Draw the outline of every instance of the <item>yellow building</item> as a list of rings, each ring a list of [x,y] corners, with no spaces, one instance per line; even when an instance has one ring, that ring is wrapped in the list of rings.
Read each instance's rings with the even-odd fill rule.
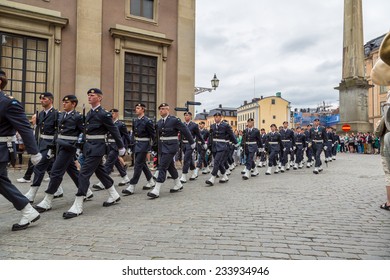
[[[370,75],[371,71],[377,60],[379,55],[378,54],[380,45],[385,35],[383,35],[368,42],[364,45],[365,57],[365,72],[366,78],[373,87],[368,90],[368,108],[369,122],[374,126],[377,121],[381,119],[382,115],[382,105],[386,102],[387,98],[387,91],[390,90],[390,87],[373,85]]]
[[[264,128],[267,132],[270,131],[270,124],[275,124],[280,127],[284,121],[290,121],[290,102],[282,98],[279,91],[275,96],[271,96],[251,99],[253,101],[249,103],[245,101],[243,105],[238,108],[237,111],[238,129],[241,130],[245,129],[248,118],[253,118],[255,122],[254,126],[260,129]]]

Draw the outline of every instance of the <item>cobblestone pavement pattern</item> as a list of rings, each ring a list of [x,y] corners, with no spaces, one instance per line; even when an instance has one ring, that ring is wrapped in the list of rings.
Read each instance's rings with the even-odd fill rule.
[[[19,220],[20,214],[1,195],[0,200],[0,259],[147,259],[357,259],[390,259],[390,212],[379,209],[379,205],[385,201],[384,178],[379,156],[372,155],[342,154],[318,175],[314,175],[311,169],[291,170],[283,174],[265,175],[265,168],[260,169],[261,173],[258,177],[244,181],[241,177],[241,166],[235,169],[227,184],[217,184],[208,188],[204,182],[210,175],[200,175],[197,181],[185,183],[183,192],[170,194],[169,190],[173,185],[173,180],[166,180],[158,199],[152,200],[146,197],[147,191],[142,190],[143,181],[137,186],[135,195],[123,197],[119,204],[106,208],[101,206],[108,196],[105,191],[94,192],[94,199],[85,203],[83,216],[64,221],[62,214],[74,201],[75,188],[67,174],[64,183],[65,197],[54,200],[52,211],[41,214],[41,219],[26,230],[18,232],[11,232],[11,225]],[[9,170],[11,180],[25,193],[30,185],[16,183],[16,179],[22,177],[23,171]],[[46,181],[37,194],[36,203],[42,200],[47,183]],[[116,182],[120,182],[120,177],[114,177]],[[123,187],[118,187],[119,193]]]

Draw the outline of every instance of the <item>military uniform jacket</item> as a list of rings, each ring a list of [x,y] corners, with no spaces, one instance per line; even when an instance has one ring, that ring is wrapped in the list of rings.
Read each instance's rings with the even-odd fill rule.
[[[27,151],[30,154],[37,154],[39,151],[35,140],[33,135],[33,131],[26,116],[23,108],[17,100],[1,91],[0,92],[0,137],[8,137],[12,138],[16,134],[16,130],[18,131],[22,138]],[[0,162],[9,162],[10,158],[7,146],[7,141],[0,141]],[[16,152],[14,140],[12,143],[14,151]]]
[[[83,153],[87,156],[103,156],[106,152],[106,143],[105,139],[95,139],[104,136],[109,132],[112,138],[115,142],[118,149],[120,149],[124,147],[119,131],[117,127],[113,122],[111,113],[105,110],[100,106],[94,110],[91,109],[88,113],[86,117],[85,130],[85,139]]]
[[[141,117],[143,118],[137,118],[133,120],[133,126],[132,130],[133,130],[131,142],[132,144],[132,151],[135,153],[143,152],[147,152],[149,151],[151,147],[151,143],[154,139],[156,134],[154,125],[152,121],[152,120],[145,116]]]
[[[280,150],[282,147],[281,136],[279,132],[269,132],[266,137],[266,145],[265,143],[268,152],[269,152],[270,154],[271,150],[280,151]]]
[[[326,132],[327,137],[328,139],[328,143],[333,144],[335,141],[333,132]]]
[[[255,152],[257,152],[257,149],[262,147],[262,139],[260,133],[260,131],[256,128],[254,128],[250,129],[248,128],[244,130],[242,144],[250,153]]]
[[[77,148],[77,144],[79,135],[83,132],[83,128],[84,128],[82,115],[78,111],[73,110],[67,114],[64,112],[60,113],[59,117],[58,130],[57,144],[66,148]]]
[[[218,152],[225,151],[229,148],[228,144],[230,140],[233,144],[237,144],[237,140],[233,132],[231,127],[228,123],[224,122],[220,122],[218,125],[215,123],[211,125],[209,138],[211,139],[211,143],[209,143],[209,147],[211,144],[211,150],[214,152]]]
[[[167,116],[164,124],[162,119],[160,119],[157,124],[158,145],[158,149],[159,153],[176,153],[179,148],[179,142],[178,135],[179,133],[188,140],[190,145],[194,143],[194,139],[193,139],[191,134],[186,125],[183,124],[179,118],[169,115]]]
[[[184,122],[183,124],[187,127],[190,132],[192,137],[195,140],[193,141],[201,142],[201,144],[205,144],[205,142],[202,136],[201,135],[198,124],[195,123],[191,121],[188,124]],[[184,136],[186,135],[181,135],[181,141],[185,144],[189,144],[188,139]]]
[[[291,129],[287,129],[285,130],[284,128],[280,130],[281,140],[282,140],[282,144],[285,143],[292,143],[290,144],[295,145],[294,142],[294,133]]]
[[[39,145],[39,149],[41,152],[49,149],[48,145],[54,145],[54,136],[56,133],[57,128],[60,117],[59,113],[56,109],[52,108],[51,108],[45,116],[45,112],[43,109],[38,115],[37,122],[37,126],[39,135],[35,135],[40,137],[38,139]]]
[[[323,126],[320,126],[316,127],[312,127],[310,130],[310,140],[316,142],[322,142],[326,143],[328,139],[327,140],[327,136],[325,128]]]
[[[131,141],[126,125],[122,121],[116,120],[114,123],[114,124],[118,129],[120,135],[124,146],[125,147],[129,146],[129,145]],[[107,136],[109,147],[110,145],[110,148],[117,150],[118,148],[115,141],[114,137],[112,136],[110,132],[109,132]]]
[[[208,130],[207,129],[204,129],[200,130],[200,133],[204,141],[207,142],[210,134]],[[199,142],[198,143],[199,145]]]
[[[311,142],[310,135],[310,130],[306,130],[304,131],[306,144],[309,144],[307,143]]]
[[[304,149],[306,146],[306,138],[305,134],[301,132],[302,133],[296,133],[294,137],[295,139],[294,138],[295,142],[295,145],[298,146],[298,145],[303,147]]]

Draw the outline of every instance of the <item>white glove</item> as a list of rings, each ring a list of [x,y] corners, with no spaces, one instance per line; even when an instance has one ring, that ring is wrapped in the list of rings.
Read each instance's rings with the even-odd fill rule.
[[[324,146],[324,147],[325,152],[328,148],[327,146]]]
[[[210,155],[211,153],[212,152],[208,149],[207,148],[206,155]]]
[[[128,148],[127,151],[128,155],[130,155],[131,157],[132,153],[132,152],[130,148]]]
[[[78,148],[76,151],[76,157],[79,158],[82,152],[81,153],[81,149]]]
[[[259,153],[262,152],[262,148],[258,148],[258,151]]]
[[[240,145],[238,143],[234,145],[237,149]]]
[[[203,149],[206,150],[207,150],[208,147],[207,144],[203,144]]]
[[[41,161],[42,157],[41,153],[38,153],[34,155],[31,155],[31,158],[30,158],[33,165],[36,165]]]
[[[308,144],[308,148],[311,148],[312,146],[312,142],[309,142]]]
[[[192,143],[194,144],[191,144],[191,148],[194,149],[195,149],[196,145],[196,143]]]
[[[283,151],[286,151],[286,148],[283,148]]]
[[[118,150],[119,154],[119,156],[124,156],[126,152],[126,150],[124,147]]]

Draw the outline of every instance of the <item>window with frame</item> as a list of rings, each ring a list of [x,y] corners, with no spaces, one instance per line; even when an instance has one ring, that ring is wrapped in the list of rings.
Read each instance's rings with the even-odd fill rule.
[[[20,101],[24,107],[27,114],[31,115],[35,113],[37,109],[40,109],[40,102],[39,97],[41,93],[47,91],[48,69],[48,41],[44,39],[0,32],[1,43],[0,46],[0,66],[8,75],[8,84],[5,91]]]
[[[276,104],[276,100],[274,99],[272,99],[271,102],[272,105],[275,105]]]
[[[141,17],[153,20],[154,18],[154,0],[130,0],[130,14],[133,16]]]
[[[145,115],[151,118],[155,118],[156,116],[157,79],[157,57],[143,55],[131,53],[125,53],[125,66],[124,89],[124,119],[130,119],[136,117],[134,109],[136,104],[143,103],[146,105]]]

